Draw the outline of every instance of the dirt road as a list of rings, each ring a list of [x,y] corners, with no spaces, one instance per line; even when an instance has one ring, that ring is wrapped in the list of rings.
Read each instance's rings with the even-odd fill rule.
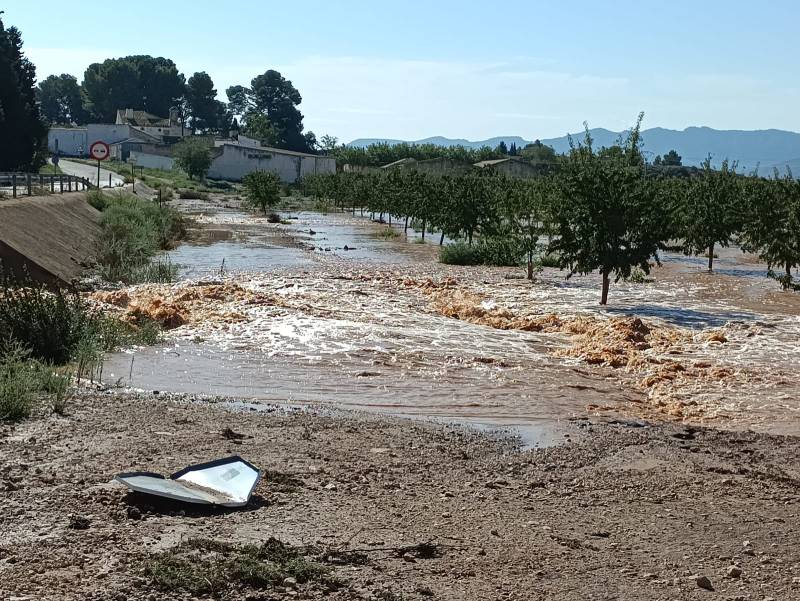
[[[71,401],[66,418],[53,416],[0,428],[0,599],[312,599],[644,599],[790,600],[800,598],[800,552],[798,545],[800,482],[798,439],[788,437],[582,420],[571,422],[564,446],[518,453],[511,444],[456,429],[387,418],[293,412],[230,411],[220,404],[193,403],[160,395],[146,398],[95,393]],[[162,505],[129,495],[111,480],[118,471],[145,469],[167,474],[190,463],[237,453],[267,471],[248,509],[228,512]],[[282,578],[266,586],[254,567],[232,571],[231,545],[275,545],[274,536],[320,569],[325,579]],[[181,569],[191,569],[198,586],[188,593]],[[182,543],[188,559],[180,560],[164,551]]]

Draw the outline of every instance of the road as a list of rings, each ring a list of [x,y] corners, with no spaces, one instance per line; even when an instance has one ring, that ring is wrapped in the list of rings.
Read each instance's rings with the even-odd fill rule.
[[[97,182],[97,167],[61,159],[59,163],[60,169],[66,174],[85,178],[96,185]],[[100,173],[100,187],[109,187],[109,181],[112,188],[125,185],[122,177],[115,173],[101,168]]]

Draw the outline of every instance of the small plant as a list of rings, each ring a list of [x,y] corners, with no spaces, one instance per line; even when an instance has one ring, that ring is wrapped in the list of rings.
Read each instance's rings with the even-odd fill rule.
[[[29,417],[32,411],[36,395],[36,379],[30,364],[27,360],[30,353],[19,342],[5,341],[0,351],[0,421],[17,421]]]
[[[174,548],[157,554],[145,562],[145,574],[156,588],[165,592],[184,592],[196,596],[206,595],[219,596],[223,591],[249,589],[266,590],[279,586],[288,578],[292,578],[299,584],[313,583],[323,585],[326,589],[336,583],[330,575],[328,568],[305,557],[303,549],[289,546],[271,537],[262,546],[250,545],[240,546],[208,539],[195,538],[187,540]]]
[[[385,227],[380,230],[373,235],[377,238],[384,240],[391,240],[399,238],[402,235],[398,231],[391,227]]]
[[[282,223],[282,220],[279,214],[274,212],[267,215],[267,222],[270,223],[274,224],[278,223]]]
[[[540,255],[536,261],[537,265],[543,268],[560,268],[559,258],[557,254],[551,253],[545,253]]]
[[[632,269],[630,276],[625,280],[631,283],[640,284],[649,283],[653,281],[650,277],[649,279],[647,275],[640,267],[636,267]]]
[[[510,237],[497,236],[488,238],[481,239],[478,244],[477,252],[482,263],[486,265],[505,267],[515,267],[520,266],[523,262],[524,251],[520,247],[516,240]]]

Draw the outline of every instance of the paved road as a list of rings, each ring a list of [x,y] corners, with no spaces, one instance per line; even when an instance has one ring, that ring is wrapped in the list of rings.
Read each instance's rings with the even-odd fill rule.
[[[97,167],[61,159],[59,163],[61,170],[66,174],[85,178],[93,183],[97,183]],[[101,187],[109,187],[109,176],[111,176],[111,186],[116,187],[124,185],[124,181],[122,177],[115,173],[101,168],[100,173]]]

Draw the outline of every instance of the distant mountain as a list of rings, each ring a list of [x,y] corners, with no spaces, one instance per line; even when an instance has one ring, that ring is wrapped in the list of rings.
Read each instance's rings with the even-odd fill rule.
[[[674,149],[682,156],[684,165],[699,165],[709,154],[716,165],[725,158],[739,162],[739,172],[749,172],[758,167],[760,175],[770,175],[775,167],[784,172],[786,166],[791,167],[796,176],[800,174],[800,133],[773,129],[752,131],[730,130],[717,130],[706,127],[690,127],[681,131],[658,128],[647,129],[642,132],[643,150],[650,159]],[[516,136],[503,136],[480,141],[434,137],[412,142],[420,144],[427,143],[445,146],[458,145],[474,148],[485,146],[495,147],[503,140],[509,147],[513,142],[520,148],[532,142]],[[595,147],[612,146],[623,133],[597,128],[590,130]],[[559,154],[569,151],[569,138],[565,136],[551,139],[541,139],[542,143],[552,146]],[[361,139],[352,141],[349,145],[362,147],[376,142],[399,143],[400,140]],[[584,133],[580,132],[571,135],[575,141],[582,141]]]

